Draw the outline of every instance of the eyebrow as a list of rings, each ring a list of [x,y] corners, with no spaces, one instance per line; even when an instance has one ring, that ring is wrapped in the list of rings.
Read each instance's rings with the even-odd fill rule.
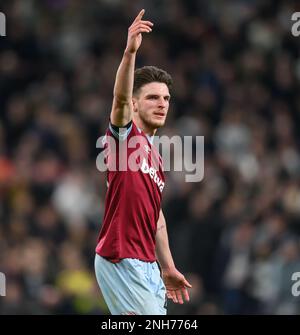
[[[147,97],[145,98],[155,96],[159,96],[159,94],[152,93],[154,94],[148,94],[144,97]],[[166,97],[170,99],[171,97],[171,95],[164,95],[164,98],[166,98]]]

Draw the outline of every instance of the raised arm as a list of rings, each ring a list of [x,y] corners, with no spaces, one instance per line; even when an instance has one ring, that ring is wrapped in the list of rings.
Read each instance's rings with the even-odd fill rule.
[[[187,288],[191,287],[190,283],[185,279],[184,275],[179,272],[176,268],[170,251],[167,231],[166,222],[162,210],[161,210],[157,224],[156,241],[156,256],[160,265],[162,272],[162,277],[167,290],[167,297],[173,300],[173,302],[183,304],[184,300],[189,301],[189,296]]]
[[[146,10],[142,9],[128,29],[128,35],[126,48],[124,52],[123,57],[117,72],[115,82],[113,95],[114,95],[111,114],[111,121],[113,125],[120,127],[124,126],[130,122],[132,118],[133,109],[132,102],[132,95],[134,80],[134,74],[136,53],[140,46],[142,41],[142,33],[148,33],[152,31],[151,27],[153,26],[153,22],[141,20]]]

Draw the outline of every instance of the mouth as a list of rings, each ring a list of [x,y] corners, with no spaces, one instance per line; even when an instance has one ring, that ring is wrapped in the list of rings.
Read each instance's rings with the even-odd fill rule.
[[[156,116],[161,117],[165,117],[165,113],[161,112],[157,112],[153,114]]]

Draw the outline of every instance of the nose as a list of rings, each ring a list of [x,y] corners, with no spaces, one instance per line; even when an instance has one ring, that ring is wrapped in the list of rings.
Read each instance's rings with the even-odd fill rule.
[[[164,107],[162,108],[166,107],[167,103],[167,101],[163,98],[165,97],[160,97],[158,101],[159,108],[160,107]]]

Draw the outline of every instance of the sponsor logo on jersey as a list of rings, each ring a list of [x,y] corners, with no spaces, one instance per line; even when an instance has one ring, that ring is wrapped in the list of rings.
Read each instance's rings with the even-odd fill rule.
[[[162,192],[165,184],[159,177],[157,173],[157,170],[152,167],[151,168],[144,157],[141,168],[141,171],[145,174],[149,174],[151,179],[156,183],[159,188],[160,192]]]

